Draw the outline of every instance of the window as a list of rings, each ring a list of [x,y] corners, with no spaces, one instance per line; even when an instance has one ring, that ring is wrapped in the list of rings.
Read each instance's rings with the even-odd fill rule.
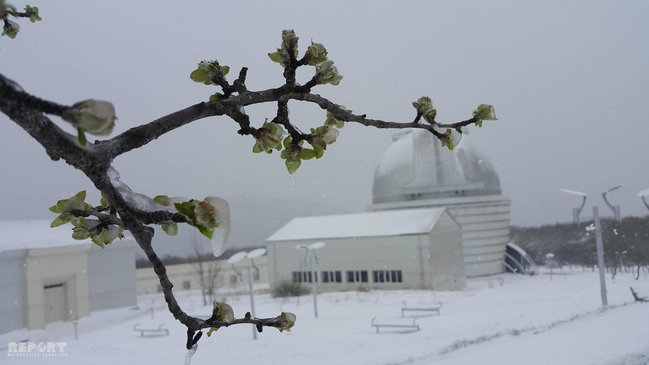
[[[348,271],[346,272],[347,282],[352,283],[356,282],[360,282],[367,283],[368,281],[368,272],[365,270],[361,271]]]
[[[322,282],[325,283],[332,282],[341,283],[342,281],[342,275],[341,271],[322,271],[321,276],[322,274]]]
[[[402,274],[402,270],[373,270],[373,276],[374,282],[390,282],[394,283],[399,282],[403,282]]]
[[[191,287],[191,282],[189,281],[183,281],[183,289],[190,289]]]
[[[302,281],[301,272],[295,271],[293,271],[292,274],[292,282],[297,283],[301,283]]]
[[[313,273],[310,271],[296,271],[292,272],[292,281],[296,283],[308,282],[312,282]],[[317,273],[315,279],[317,283],[318,278],[317,277]]]
[[[260,279],[260,275],[259,270],[255,270],[253,273],[253,280],[255,281],[259,281]]]
[[[231,275],[230,278],[230,283],[232,284],[236,284],[238,279],[237,275]]]

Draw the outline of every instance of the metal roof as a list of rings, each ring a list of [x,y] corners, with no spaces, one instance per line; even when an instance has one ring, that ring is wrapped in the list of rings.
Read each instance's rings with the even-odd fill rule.
[[[267,241],[304,240],[334,238],[392,236],[428,233],[431,232],[444,212],[445,208],[425,208],[423,209],[411,209],[380,211],[350,214],[304,217],[295,218],[268,238]]]

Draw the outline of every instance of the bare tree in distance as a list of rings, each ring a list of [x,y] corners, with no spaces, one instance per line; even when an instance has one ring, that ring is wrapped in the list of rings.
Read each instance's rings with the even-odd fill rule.
[[[247,68],[242,66],[234,82],[227,80],[230,67],[215,61],[201,61],[189,75],[192,81],[218,88],[208,99],[130,129],[116,136],[92,142],[87,140],[86,133],[109,137],[115,124],[115,108],[111,102],[89,99],[70,105],[62,105],[26,91],[16,82],[0,74],[0,110],[28,133],[41,145],[52,160],[62,160],[84,173],[103,195],[98,205],[85,202],[86,195],[83,191],[68,199],[59,200],[50,210],[58,215],[51,225],[73,224],[72,238],[90,239],[101,248],[123,236],[123,231],[128,230],[146,255],[159,279],[170,313],[187,328],[186,348],[195,351],[203,329],[209,329],[208,334],[217,329],[237,324],[253,324],[260,333],[265,326],[288,330],[295,324],[296,316],[287,312],[268,318],[253,318],[249,312],[237,319],[229,304],[214,302],[212,317],[204,319],[188,315],[177,301],[165,267],[153,248],[154,225],[160,225],[167,234],[176,235],[179,223],[192,226],[209,239],[217,256],[224,251],[230,225],[228,204],[221,198],[209,197],[202,200],[159,195],[154,198],[132,191],[112,165],[114,159],[133,150],[143,147],[169,132],[200,119],[225,116],[238,125],[238,135],[252,137],[252,153],[278,151],[289,173],[295,173],[303,161],[321,158],[329,146],[334,143],[345,124],[354,123],[377,128],[410,129],[426,129],[451,150],[458,144],[464,127],[474,124],[480,127],[484,120],[496,120],[493,106],[481,103],[466,120],[452,123],[441,123],[436,120],[437,113],[430,98],[423,96],[411,103],[415,110],[412,121],[396,122],[370,118],[312,92],[315,87],[328,84],[339,85],[342,77],[322,44],[311,42],[300,58],[297,37],[293,30],[284,30],[280,47],[267,56],[281,66],[284,79],[283,84],[263,90],[249,90],[246,84]],[[323,110],[324,124],[305,133],[289,118],[289,102],[304,102]],[[28,18],[33,22],[40,20],[38,8],[27,6],[22,13],[3,1],[0,5],[0,17],[4,22],[3,35],[15,38],[20,28],[11,18]],[[277,108],[275,114],[265,121],[251,120],[244,107],[272,102]],[[65,132],[46,115],[58,116],[77,130],[77,136]],[[295,71],[300,67],[314,67],[311,79],[298,82]]]
[[[206,250],[204,245],[200,244],[200,243],[194,232],[191,239],[192,253],[190,264],[195,275],[198,277],[202,295],[203,305],[206,305],[214,300],[214,296],[216,287],[216,280],[222,270],[221,262],[216,259],[211,251]]]

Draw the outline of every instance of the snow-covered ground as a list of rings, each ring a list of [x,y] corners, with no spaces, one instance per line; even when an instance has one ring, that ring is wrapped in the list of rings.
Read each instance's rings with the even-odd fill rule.
[[[508,274],[468,280],[468,289],[460,292],[392,291],[326,293],[318,297],[319,318],[314,318],[311,296],[276,300],[267,295],[256,295],[256,312],[259,317],[272,317],[285,310],[297,314],[297,323],[291,332],[281,333],[268,327],[253,342],[251,326],[236,326],[222,329],[201,340],[192,364],[399,364],[634,364],[649,364],[649,303],[634,302],[629,289],[631,285],[640,295],[649,296],[649,278],[642,274],[638,281],[629,274],[619,274],[613,282],[607,274],[609,308],[601,311],[598,273],[580,270],[552,275],[525,276]],[[168,313],[160,296],[139,297],[139,308],[126,308],[97,312],[78,322],[78,341],[71,323],[52,323],[44,330],[22,330],[0,335],[0,348],[4,353],[0,361],[14,364],[182,364],[186,352],[184,348],[186,332]],[[425,307],[436,300],[443,303],[440,315],[417,318],[421,331],[408,333],[387,330],[377,334],[370,324],[373,317],[399,322],[401,306]],[[67,342],[65,357],[10,357],[6,344],[22,340]],[[197,291],[178,294],[181,305],[190,314],[209,316],[211,308],[203,306]],[[171,333],[161,337],[142,337],[131,329],[136,322],[147,328],[164,323]],[[248,295],[231,295],[222,298],[232,305],[238,317],[250,309]],[[149,308],[153,302],[156,308],[153,320]]]

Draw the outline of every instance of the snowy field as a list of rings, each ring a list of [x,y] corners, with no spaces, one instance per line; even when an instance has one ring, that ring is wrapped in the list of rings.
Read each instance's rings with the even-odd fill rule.
[[[573,364],[649,364],[649,303],[634,303],[628,286],[632,286],[640,295],[649,296],[649,278],[642,274],[637,282],[630,273],[619,274],[613,282],[607,274],[609,308],[601,311],[598,274],[580,269],[573,272],[565,270],[559,274],[528,276],[507,274],[469,280],[467,290],[460,292],[389,291],[328,293],[318,296],[319,318],[314,319],[312,297],[274,299],[267,295],[256,295],[257,316],[274,316],[285,310],[297,314],[296,326],[289,333],[267,328],[253,342],[251,326],[236,326],[222,329],[201,341],[191,364],[280,364],[284,365],[335,364]],[[183,364],[186,329],[168,315],[161,296],[145,296],[138,299],[138,307],[96,312],[78,322],[78,341],[71,323],[54,322],[44,330],[22,330],[0,335],[1,361],[12,364]],[[416,318],[421,330],[417,332],[401,333],[382,329],[379,334],[370,324],[373,316],[385,321],[401,322],[401,306],[425,307],[436,301],[443,302],[440,315]],[[7,343],[21,341],[67,341],[66,357],[9,357]],[[189,314],[209,316],[211,309],[203,306],[198,292],[179,293],[179,302]],[[164,323],[170,331],[170,336],[142,337],[131,329],[136,322],[145,327],[156,327]],[[248,295],[222,297],[232,305],[238,318],[250,309]],[[150,308],[153,302],[156,309],[152,320]]]

